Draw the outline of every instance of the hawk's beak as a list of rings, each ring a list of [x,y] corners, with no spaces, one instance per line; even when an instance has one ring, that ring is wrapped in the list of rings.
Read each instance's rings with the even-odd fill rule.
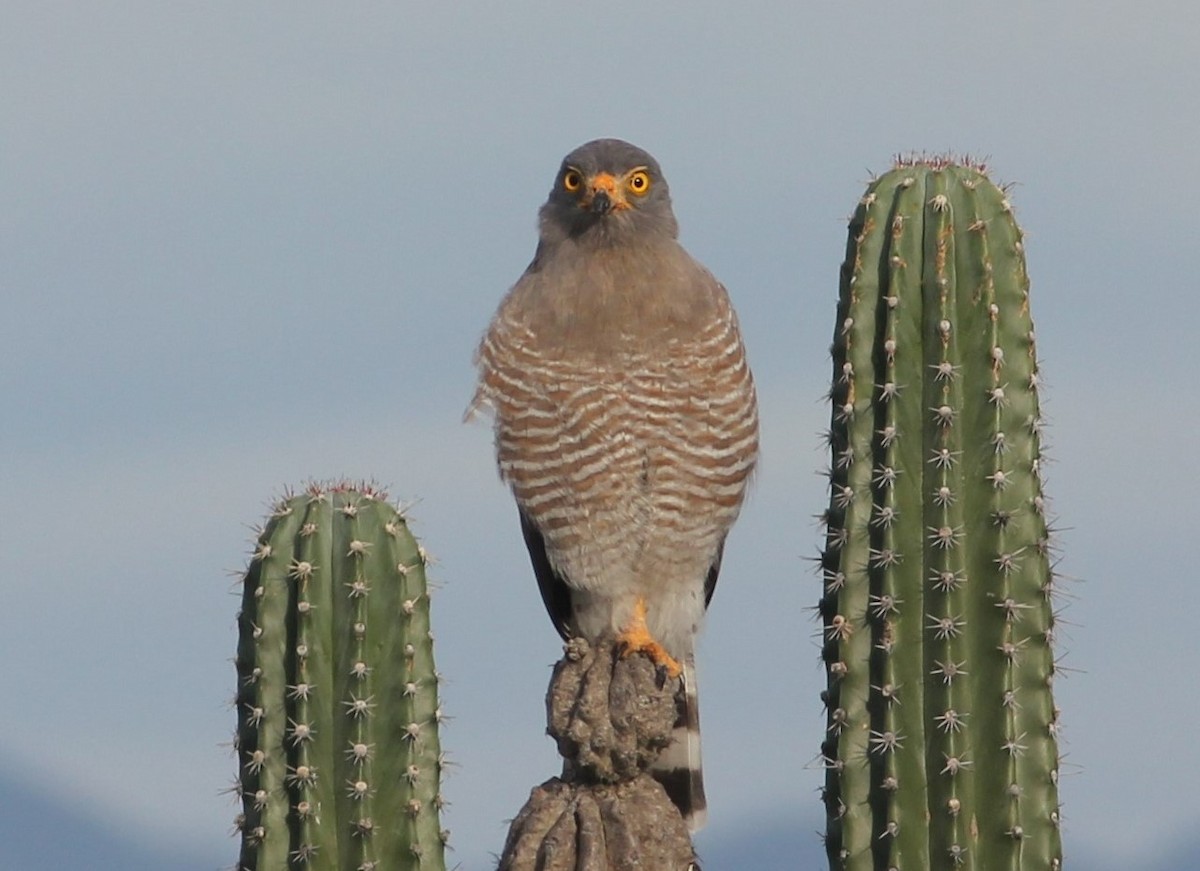
[[[623,193],[619,187],[614,176],[609,173],[601,172],[592,177],[588,181],[588,193],[583,199],[581,205],[595,214],[604,215],[612,211],[629,208]]]
[[[611,211],[615,205],[609,194],[603,190],[597,190],[592,193],[591,200],[590,209],[593,213],[603,215]]]

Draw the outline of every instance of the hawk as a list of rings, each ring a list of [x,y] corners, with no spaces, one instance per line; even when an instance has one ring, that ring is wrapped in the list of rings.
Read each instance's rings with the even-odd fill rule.
[[[680,245],[667,182],[656,160],[644,150],[617,139],[599,139],[577,148],[565,157],[539,215],[540,238],[532,262],[504,298],[477,351],[478,387],[467,414],[485,405],[493,411],[498,468],[516,498],[524,537],[543,600],[557,631],[565,638],[615,636],[626,653],[643,652],[685,686],[675,739],[652,769],[694,831],[703,824],[705,805],[700,765],[693,642],[717,582],[725,539],[739,513],[758,454],[758,422],[755,390],[734,311],[724,287]]]

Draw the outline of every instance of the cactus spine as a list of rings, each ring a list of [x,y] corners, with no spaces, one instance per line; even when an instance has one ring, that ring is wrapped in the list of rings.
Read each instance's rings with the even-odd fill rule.
[[[424,553],[410,534],[402,514],[375,488],[343,484],[309,486],[306,492],[279,500],[259,537],[244,579],[238,650],[237,743],[242,811],[236,823],[242,837],[239,871],[281,871],[285,869],[382,871],[444,868],[439,789],[441,765],[438,730],[441,715],[432,652]]]
[[[1061,868],[1057,786],[1057,712],[1052,698],[1054,622],[1048,524],[1041,487],[1038,376],[1022,238],[1005,193],[988,179],[981,166],[944,159],[903,160],[871,184],[851,220],[833,349],[830,495],[823,558],[823,658],[827,672],[827,730],[822,752],[826,768],[827,850],[831,868],[858,871],[965,869],[1039,871]]]

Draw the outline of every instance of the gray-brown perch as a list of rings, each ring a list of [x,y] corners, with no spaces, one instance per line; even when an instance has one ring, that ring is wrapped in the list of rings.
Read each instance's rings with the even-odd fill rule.
[[[685,822],[661,785],[646,770],[668,744],[676,718],[676,694],[682,690],[679,679],[669,679],[642,654],[621,658],[614,642],[606,639],[593,648],[581,639],[568,643],[564,657],[556,664],[547,695],[548,733],[555,739],[564,761],[562,775],[537,786],[511,826],[497,871],[700,871]]]

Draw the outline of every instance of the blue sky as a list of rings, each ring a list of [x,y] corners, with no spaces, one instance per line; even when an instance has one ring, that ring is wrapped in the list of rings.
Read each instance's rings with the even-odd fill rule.
[[[1066,531],[1063,572],[1079,577],[1065,651],[1075,674],[1058,686],[1071,773],[1063,785],[1068,838],[1136,859],[1153,855],[1195,828],[1198,633],[1193,630],[1197,457],[1200,291],[1194,267],[1200,11],[1186,3],[861,4],[740,3],[570,4],[57,3],[7,1],[0,36],[0,396],[0,593],[0,759],[143,837],[210,845],[223,839],[235,809],[218,793],[235,774],[228,753],[237,599],[227,594],[267,500],[286,484],[339,475],[376,477],[413,508],[417,531],[436,556],[438,659],[452,721],[444,740],[460,767],[445,789],[463,867],[483,868],[530,788],[557,770],[540,703],[559,643],[539,603],[508,497],[493,472],[489,428],[459,422],[472,387],[471,352],[499,299],[533,254],[535,217],[563,153],[597,135],[626,137],[655,153],[669,177],[685,244],[727,284],[738,308],[761,395],[764,457],[755,492],[733,536],[699,657],[712,838],[762,817],[794,816],[809,838],[821,773],[809,767],[821,738],[820,673],[808,609],[820,593],[809,565],[825,500],[819,435],[845,222],[867,179],[898,151],[949,149],[987,156],[1025,228],[1053,457],[1047,488]]]

